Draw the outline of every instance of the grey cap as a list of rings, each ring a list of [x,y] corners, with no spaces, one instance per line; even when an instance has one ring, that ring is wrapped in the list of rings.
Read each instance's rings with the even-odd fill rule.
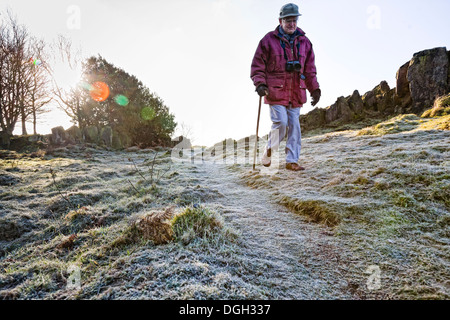
[[[290,3],[283,6],[280,11],[280,16],[279,18],[281,19],[292,16],[301,16],[300,12],[299,14],[299,10],[298,6],[292,3]]]

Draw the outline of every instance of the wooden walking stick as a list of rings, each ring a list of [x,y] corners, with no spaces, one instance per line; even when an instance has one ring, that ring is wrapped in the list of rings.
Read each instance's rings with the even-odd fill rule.
[[[253,167],[253,171],[257,170],[256,169],[256,157],[258,145],[259,139],[258,135],[259,133],[259,126],[261,109],[262,101],[262,97],[260,97],[259,104],[258,116],[257,121],[256,137],[255,141],[254,158]]]

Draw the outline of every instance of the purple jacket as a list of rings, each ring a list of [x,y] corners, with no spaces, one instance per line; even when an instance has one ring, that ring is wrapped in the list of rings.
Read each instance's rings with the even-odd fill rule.
[[[288,106],[291,101],[293,107],[301,107],[307,101],[306,88],[311,93],[320,87],[316,75],[315,57],[311,42],[300,28],[297,28],[297,34],[292,47],[287,39],[282,36],[277,26],[274,32],[270,32],[260,41],[254,57],[251,68],[251,77],[256,87],[262,84],[268,85],[269,91],[269,95],[265,97],[265,103],[271,105],[281,105]],[[299,60],[302,67],[302,72],[286,72],[286,62],[285,53],[289,61]],[[284,44],[284,50],[282,44]]]

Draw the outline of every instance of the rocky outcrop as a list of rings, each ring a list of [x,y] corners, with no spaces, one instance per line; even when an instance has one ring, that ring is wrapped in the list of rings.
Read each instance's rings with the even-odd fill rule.
[[[84,141],[84,139],[82,131],[77,126],[73,126],[66,130],[66,137],[70,138],[73,142],[78,143],[80,143]]]
[[[305,116],[300,116],[300,120],[302,129],[307,130],[308,130],[325,126],[327,122],[326,121],[326,110],[322,108],[316,108],[310,112]]]
[[[106,146],[109,147],[113,146],[112,145],[112,141],[113,135],[111,127],[107,126],[100,129],[100,142]]]
[[[426,50],[414,54],[412,59],[401,66],[396,75],[396,87],[391,89],[386,81],[383,81],[373,89],[362,96],[355,90],[351,96],[339,97],[334,104],[324,109],[316,108],[307,114],[300,117],[301,126],[304,131],[326,127],[334,127],[345,124],[352,123],[371,118],[379,118],[404,113],[412,113],[421,114],[424,110],[432,107],[434,102],[437,98],[450,92],[450,53],[445,47]]]
[[[99,139],[99,131],[97,127],[95,126],[88,126],[83,129],[83,133],[85,141],[89,143],[98,143]]]
[[[29,153],[32,157],[40,155],[36,153],[39,150],[44,149],[51,143],[52,135],[54,134],[45,135],[41,135],[32,135],[12,136],[9,140],[9,145],[0,145],[0,149],[4,149],[18,152]],[[0,158],[3,158],[3,156],[8,157],[8,153],[4,155],[0,155]],[[59,131],[59,137],[61,134]]]
[[[108,126],[98,128],[95,126],[90,126],[86,127],[82,130],[76,126],[73,126],[65,131],[63,127],[52,128],[52,134],[48,136],[50,144],[54,146],[63,146],[71,144],[88,143],[104,147],[115,149],[123,149],[129,147],[131,144],[131,139],[127,136],[125,136],[114,130]]]
[[[408,61],[408,62],[401,66],[396,75],[396,95],[401,98],[402,98],[408,95],[410,96],[409,86],[409,82],[407,78],[407,77],[410,61]]]
[[[11,135],[5,132],[1,131],[0,132],[0,147],[8,149],[10,148],[11,139]]]
[[[360,94],[358,91],[359,90],[355,90],[348,100],[348,104],[350,108],[353,112],[357,118],[361,117],[363,113],[364,109],[364,103]]]
[[[56,145],[61,144],[66,140],[66,134],[64,128],[60,126],[61,127],[56,127],[51,129],[52,133],[50,137],[50,141],[51,143]]]
[[[350,108],[348,103],[348,99],[347,99],[343,97],[339,97],[336,102],[336,103],[327,108],[326,109],[325,115],[325,119],[327,123],[331,123],[337,121],[344,122],[342,123],[351,122],[354,117],[354,113],[353,112]]]
[[[391,89],[385,80],[372,90],[367,92],[362,97],[357,89],[351,96],[343,97],[339,97],[334,104],[324,109],[316,108],[307,114],[300,117],[301,126],[304,131],[325,127],[336,127],[344,124],[353,123],[369,118],[379,117],[386,113],[395,113],[395,89]]]
[[[410,91],[413,104],[412,108],[414,112],[419,112],[432,106],[435,99],[447,93],[448,89],[449,60],[446,48],[437,48],[420,52],[415,54],[410,62],[407,74],[407,78],[409,82]]]

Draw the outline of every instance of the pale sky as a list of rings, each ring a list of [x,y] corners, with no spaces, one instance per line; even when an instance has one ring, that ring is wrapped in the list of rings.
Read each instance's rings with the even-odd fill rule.
[[[32,35],[51,41],[61,34],[71,39],[74,45],[81,47],[84,57],[99,54],[111,63],[140,79],[149,89],[163,99],[178,123],[190,127],[195,144],[209,146],[226,138],[238,139],[255,134],[259,99],[250,78],[250,65],[257,46],[262,37],[278,25],[279,9],[289,1],[269,0],[74,0],[67,1],[42,0],[1,0],[0,11],[3,17],[7,8],[11,9],[21,23],[26,25]],[[304,30],[314,46],[319,81],[323,95],[318,107],[325,108],[335,102],[338,97],[351,95],[356,88],[362,95],[384,80],[395,88],[395,74],[400,66],[411,59],[415,52],[436,47],[446,47],[450,51],[450,1],[446,0],[340,0],[293,1],[299,6],[302,14],[298,26]],[[67,130],[72,124],[57,111],[51,111],[38,127],[38,131],[46,135],[52,127],[63,125]],[[270,124],[268,106],[263,106],[260,129],[260,136],[269,132]],[[309,100],[302,110],[302,115],[312,110]]]

